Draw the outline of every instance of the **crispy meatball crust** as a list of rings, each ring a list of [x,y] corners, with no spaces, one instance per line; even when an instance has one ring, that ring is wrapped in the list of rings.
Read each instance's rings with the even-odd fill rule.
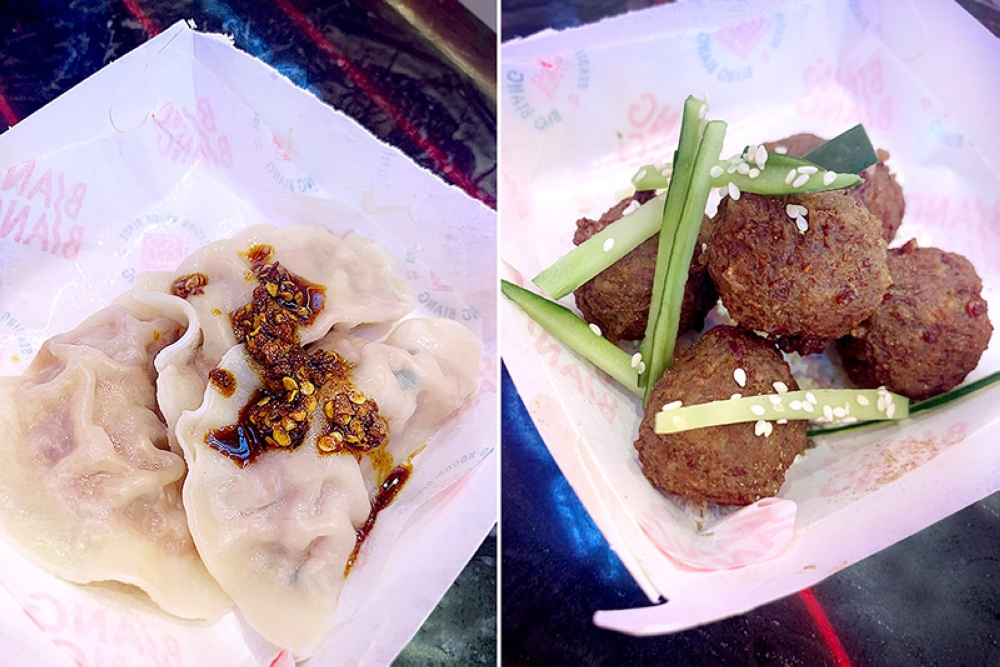
[[[922,400],[946,391],[959,384],[977,365],[990,340],[993,329],[987,313],[987,304],[981,295],[982,283],[973,266],[965,257],[933,248],[921,248],[912,240],[903,247],[889,250],[888,265],[894,281],[881,305],[872,317],[852,330],[851,335],[838,341],[838,348],[846,371],[853,382],[862,387],[882,386],[915,400]]]
[[[767,437],[754,435],[754,422],[697,429],[673,434],[659,435],[654,432],[655,414],[665,404],[678,400],[688,405],[728,399],[737,392],[747,396],[775,393],[773,382],[782,381],[792,390],[799,389],[785,361],[772,345],[766,341],[735,327],[719,326],[704,334],[697,343],[680,355],[654,388],[635,443],[646,477],[661,490],[679,495],[696,503],[712,502],[728,505],[746,505],[778,493],[787,469],[806,445],[807,422],[793,420],[781,425],[772,422],[773,432]],[[747,379],[745,388],[736,384],[733,373],[737,367],[745,370]]]
[[[615,343],[621,340],[640,340],[645,334],[654,280],[659,234],[655,234],[616,263],[582,286],[575,293],[576,303],[587,322],[597,324],[607,339]],[[710,243],[712,226],[706,217],[699,234],[698,244],[695,249],[683,298],[679,326],[681,331],[701,328],[705,316],[717,302],[718,297],[705,268],[699,260],[702,244]],[[577,230],[573,240],[578,245],[622,217],[623,212],[633,200],[643,204],[653,196],[652,191],[644,191],[618,203],[596,221],[584,218],[577,222]]]
[[[905,211],[905,201],[901,187],[896,183],[895,176],[884,163],[889,159],[889,153],[879,148],[877,152],[879,162],[862,172],[863,183],[845,191],[853,196],[868,209],[871,214],[879,220],[882,226],[882,235],[887,244],[892,241],[902,221]],[[826,141],[817,135],[806,133],[800,133],[775,142],[768,142],[763,145],[771,153],[778,146],[785,146],[787,154],[798,157],[803,157]]]
[[[720,204],[714,238],[707,252],[707,267],[723,302],[732,317],[743,327],[794,340],[816,339],[829,340],[844,336],[876,310],[891,281],[886,262],[886,244],[880,234],[880,225],[854,198],[837,191],[778,197],[768,197],[744,193],[737,202],[726,196]],[[808,208],[808,230],[801,234],[786,212],[786,204],[798,204]]]

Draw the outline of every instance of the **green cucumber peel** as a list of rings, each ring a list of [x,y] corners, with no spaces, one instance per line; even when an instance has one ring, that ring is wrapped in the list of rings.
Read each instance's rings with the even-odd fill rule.
[[[533,278],[532,282],[553,299],[560,299],[571,293],[622,258],[660,230],[664,202],[655,196],[633,212],[616,221],[575,248]]]
[[[733,183],[740,191],[769,196],[809,193],[849,188],[860,184],[863,180],[857,174],[848,172],[840,173],[826,169],[808,160],[778,153],[768,153],[764,169],[754,178],[736,171],[729,173],[729,169],[735,166],[728,160],[719,160],[716,166],[723,172],[711,180],[712,188],[728,188],[729,183]],[[633,181],[637,190],[661,189],[667,187],[670,179],[665,178],[651,164],[640,169]],[[793,187],[797,177],[803,175],[797,172],[798,168],[816,169],[815,173],[806,175],[805,183],[797,187]],[[833,180],[827,183],[826,173],[835,173]],[[789,173],[794,170],[798,173],[789,180]]]
[[[693,429],[747,422],[787,420],[808,420],[822,422],[851,424],[857,422],[875,420],[904,420],[911,412],[908,398],[882,389],[869,390],[847,389],[815,389],[736,398],[685,407],[677,405],[679,401],[665,405],[656,415],[654,431],[659,434],[669,434]]]
[[[912,415],[943,406],[960,399],[970,394],[1000,382],[1000,371],[996,371],[978,380],[962,386],[954,388],[937,396],[911,404],[908,412]],[[884,420],[861,423],[812,430],[807,433],[808,437],[816,437],[883,424]]]
[[[656,332],[677,229],[683,215],[695,164],[702,141],[704,128],[699,117],[705,107],[705,102],[689,95],[685,102],[677,151],[675,155],[676,168],[667,189],[663,210],[655,271],[646,331],[640,346],[641,360],[655,359],[660,368],[659,373],[654,375],[650,364],[646,363],[646,371],[640,375],[639,385],[646,388],[644,400],[648,398],[653,383],[649,382],[650,377],[659,378],[665,367],[654,346],[657,336]]]
[[[654,290],[653,305],[659,303],[654,321],[652,304],[644,345],[648,342],[648,349],[641,349],[642,357],[646,364],[644,402],[648,402],[652,389],[663,373],[671,365],[678,332],[681,307],[690,266],[711,188],[710,167],[716,163],[726,134],[727,123],[715,119],[706,124],[701,142],[698,148],[684,205],[670,252],[659,301]],[[658,257],[657,266],[658,270],[662,259]]]
[[[602,336],[595,333],[588,324],[567,308],[507,281],[501,279],[501,291],[509,299],[520,307],[536,322],[558,339],[638,396],[643,395],[637,384],[638,373],[632,366],[632,357]]]
[[[858,124],[834,138],[822,144],[806,155],[805,159],[828,170],[851,174],[856,174],[879,162],[878,156],[863,126]]]

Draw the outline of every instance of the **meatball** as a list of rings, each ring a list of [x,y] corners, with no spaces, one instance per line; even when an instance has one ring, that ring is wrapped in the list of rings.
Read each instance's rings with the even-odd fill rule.
[[[807,422],[791,420],[784,424],[773,423],[770,435],[755,435],[755,423],[743,423],[697,429],[671,434],[659,435],[654,432],[655,414],[666,404],[679,400],[688,405],[728,399],[736,392],[748,396],[775,393],[774,383],[781,381],[791,390],[799,389],[785,361],[769,342],[735,327],[719,326],[707,332],[690,348],[679,356],[654,388],[635,443],[645,476],[661,490],[679,495],[693,502],[732,505],[746,505],[778,493],[787,469],[806,444]],[[746,374],[745,386],[737,383],[733,374],[740,367]]]
[[[892,241],[902,221],[905,211],[905,200],[900,186],[896,183],[895,176],[884,163],[890,157],[886,151],[878,149],[879,162],[860,173],[865,182],[847,191],[867,207],[870,213],[881,221],[883,237],[887,243]]]
[[[587,322],[598,324],[607,340],[616,343],[620,340],[640,340],[645,334],[654,280],[659,234],[655,234],[613,265],[575,291],[576,303]],[[718,297],[704,267],[699,260],[703,247],[711,241],[711,224],[706,218],[702,225],[690,267],[682,303],[679,327],[681,331],[701,328],[706,314],[716,304]],[[578,245],[620,218],[632,201],[644,203],[654,195],[651,191],[644,191],[620,202],[596,221],[584,218],[577,222],[577,230],[573,240]]]
[[[744,193],[738,201],[725,196],[720,203],[713,242],[707,250],[707,268],[728,312],[741,326],[781,338],[783,350],[807,353],[822,350],[823,342],[843,336],[875,312],[891,281],[886,262],[886,243],[881,237],[879,223],[853,198],[838,191],[771,197]],[[802,233],[785,209],[789,203],[807,208],[808,229]]]
[[[868,209],[871,214],[879,220],[882,226],[882,235],[887,244],[892,241],[902,221],[905,211],[905,202],[901,187],[896,183],[895,176],[884,163],[889,159],[889,152],[879,148],[877,154],[879,162],[860,173],[864,183],[845,191],[853,196]],[[827,140],[809,133],[800,133],[775,142],[768,142],[763,145],[770,153],[780,146],[784,147],[787,154],[802,158]]]
[[[986,301],[981,296],[982,283],[973,266],[965,257],[933,248],[920,248],[912,240],[902,247],[889,251],[888,264],[894,282],[881,305],[872,317],[852,330],[850,335],[837,342],[846,372],[853,382],[862,387],[882,386],[915,400],[925,399],[948,390],[959,384],[977,365],[983,351],[987,348],[993,329],[988,317]]]

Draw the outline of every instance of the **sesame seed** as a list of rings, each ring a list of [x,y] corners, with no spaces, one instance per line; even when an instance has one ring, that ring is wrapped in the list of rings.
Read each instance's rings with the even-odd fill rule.
[[[814,405],[818,403],[818,401],[814,394],[811,392],[807,392],[805,397],[808,402]]]
[[[660,171],[662,177],[666,179],[667,179],[671,178],[672,174],[672,167],[668,166],[669,167],[666,167]]]
[[[795,204],[787,204],[785,208],[786,214],[789,217],[793,219],[799,216],[798,210],[798,206]]]
[[[765,426],[764,437],[768,437],[772,434],[773,430],[773,425],[769,422],[765,422]]]
[[[811,403],[807,401],[803,403],[803,407],[804,411],[809,412],[813,412],[814,408],[812,403]]]
[[[895,406],[894,402],[890,402],[886,410],[886,416],[891,419],[893,417],[895,410]]]
[[[672,421],[675,427],[679,429],[686,429],[688,426],[688,422],[684,417],[680,416],[674,416]]]
[[[756,415],[761,416],[765,414],[767,410],[763,406],[757,405],[752,405],[750,408],[751,412]]]
[[[828,186],[832,184],[836,180],[837,176],[836,172],[831,171],[827,171],[823,177],[823,181],[824,185]]]
[[[717,178],[723,175],[724,171],[723,168],[718,165],[714,165],[709,171],[709,175],[713,178]]]
[[[637,200],[632,200],[623,211],[623,216],[633,213],[638,210],[641,206]]]
[[[668,164],[661,160],[657,160],[652,164],[654,171],[661,172]]]
[[[603,251],[608,252],[612,250],[615,244],[615,238],[609,238],[604,241],[603,247]]]
[[[798,229],[801,233],[805,233],[810,228],[806,219],[800,216],[795,219],[796,225]]]
[[[737,170],[738,166],[734,164],[731,164],[725,171],[729,174],[734,174]]]
[[[754,434],[757,436],[763,436],[767,422],[760,420],[755,423],[754,430]]]
[[[780,425],[783,425],[788,423],[788,420],[786,419],[778,419],[776,423]]]
[[[736,184],[731,181],[728,185],[728,193],[730,197],[734,200],[739,200],[741,195],[740,191]]]
[[[786,185],[791,184],[796,177],[797,173],[795,169],[791,169],[786,177],[784,181]]]
[[[633,183],[637,183],[643,180],[647,174],[646,170],[642,169],[637,173],[633,179]]]
[[[706,116],[707,111],[707,107],[706,105],[702,105],[699,110],[697,116],[698,120],[704,120]]]
[[[598,325],[594,323],[590,323],[589,326],[590,329],[595,335],[600,336],[602,335],[602,331]]]
[[[760,174],[761,173],[759,169],[755,168],[751,168],[749,171],[748,175],[750,179],[756,179]]]
[[[870,405],[870,402],[868,398],[861,394],[856,396],[856,400],[859,405],[866,406]]]
[[[788,150],[787,146],[779,145],[775,147],[774,152],[775,152],[779,154],[787,154]]]
[[[758,153],[759,145],[754,144],[748,146],[745,154],[744,159],[750,162],[756,162],[756,157]]]
[[[798,400],[794,400],[789,403],[789,407],[794,411],[801,410],[803,407],[803,402]]]
[[[849,416],[840,421],[844,424],[846,424],[855,423],[859,421],[856,417]]]
[[[707,243],[701,243],[701,250],[702,252],[706,252],[708,247]]]
[[[638,365],[637,370],[640,375],[644,373],[646,369],[646,367],[645,362],[640,361]]]
[[[884,412],[886,408],[886,397],[880,394],[877,403],[877,411]]]
[[[781,403],[781,399],[780,396],[774,395],[773,394],[768,396],[769,399],[771,403],[775,405],[779,405]]]
[[[765,166],[768,155],[766,149],[763,145],[758,145],[756,152],[756,162],[761,169]]]
[[[792,183],[793,187],[797,188],[801,187],[806,184],[809,178],[809,174],[799,174]]]
[[[788,391],[788,388],[786,384],[780,381],[776,381],[772,383],[772,385],[776,392],[780,394]]]
[[[804,165],[797,168],[797,172],[800,174],[809,174],[809,175],[817,173],[818,171],[817,167],[809,165]]]
[[[736,400],[742,398],[742,394],[740,393],[735,393],[731,395],[730,400]]]
[[[631,361],[631,365],[634,369],[638,367],[642,360],[642,354],[638,352],[632,356]]]
[[[664,405],[662,409],[664,411],[676,409],[682,407],[683,404],[681,400],[676,400],[671,402]]]
[[[740,387],[745,387],[746,385],[747,378],[745,370],[741,368],[735,368],[733,375],[734,379]]]
[[[823,405],[823,417],[829,421],[833,421],[833,409],[828,405]]]
[[[745,163],[741,163],[738,167],[737,171],[742,175],[747,175],[750,170],[749,164]]]
[[[843,418],[847,416],[845,409],[839,406],[832,409],[833,415],[838,418]]]

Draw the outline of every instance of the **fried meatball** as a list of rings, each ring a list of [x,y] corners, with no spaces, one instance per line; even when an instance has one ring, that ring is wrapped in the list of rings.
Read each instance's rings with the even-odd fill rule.
[[[850,335],[838,341],[838,348],[846,371],[853,382],[862,387],[882,386],[915,400],[925,399],[948,390],[959,384],[977,365],[983,351],[987,348],[992,332],[985,301],[981,295],[982,283],[973,266],[965,257],[933,248],[920,248],[912,240],[902,247],[889,251],[888,264],[894,282],[877,311],[871,318],[853,329]]]
[[[688,405],[728,399],[736,392],[748,396],[775,393],[774,383],[781,381],[791,390],[799,389],[785,361],[769,342],[735,327],[719,326],[707,332],[690,348],[679,356],[654,388],[635,443],[645,476],[660,489],[698,503],[711,502],[728,505],[746,505],[778,493],[787,469],[806,444],[807,422],[792,420],[783,425],[772,422],[773,431],[767,436],[755,435],[755,423],[743,423],[697,429],[671,434],[659,435],[654,432],[656,413],[666,404],[679,400]],[[745,387],[734,380],[734,370],[741,367],[746,373]]]
[[[892,241],[902,221],[905,211],[905,200],[900,186],[896,183],[895,176],[884,163],[889,157],[889,153],[879,148],[878,152],[879,162],[862,172],[863,183],[847,191],[868,208],[869,212],[881,222],[883,239],[888,243]]]
[[[881,236],[879,223],[854,198],[837,191],[774,197],[744,193],[738,201],[725,196],[720,203],[713,240],[707,251],[707,267],[729,315],[743,327],[786,339],[797,351],[815,351],[810,339],[822,341],[840,338],[875,312],[891,281],[886,262],[886,244]],[[808,228],[803,234],[785,210],[788,203],[806,207]]]
[[[575,291],[576,303],[587,322],[598,324],[605,338],[616,343],[620,340],[639,340],[645,335],[655,273],[659,234],[655,234],[613,265]],[[701,328],[706,314],[716,304],[718,297],[704,267],[699,260],[703,245],[710,243],[712,226],[706,217],[701,228],[691,264],[682,303],[679,326],[681,331]],[[597,221],[585,218],[578,221],[574,242],[578,245],[620,218],[632,201],[644,203],[654,195],[651,191],[644,191],[618,203]]]
[[[905,211],[905,201],[901,187],[896,183],[895,176],[884,163],[889,159],[889,152],[878,148],[877,153],[879,162],[860,173],[863,183],[846,191],[868,208],[869,212],[879,220],[882,226],[882,235],[887,244],[892,241],[902,221]],[[800,133],[775,142],[768,142],[763,145],[770,152],[783,145],[788,155],[803,157],[826,141],[814,134]]]

